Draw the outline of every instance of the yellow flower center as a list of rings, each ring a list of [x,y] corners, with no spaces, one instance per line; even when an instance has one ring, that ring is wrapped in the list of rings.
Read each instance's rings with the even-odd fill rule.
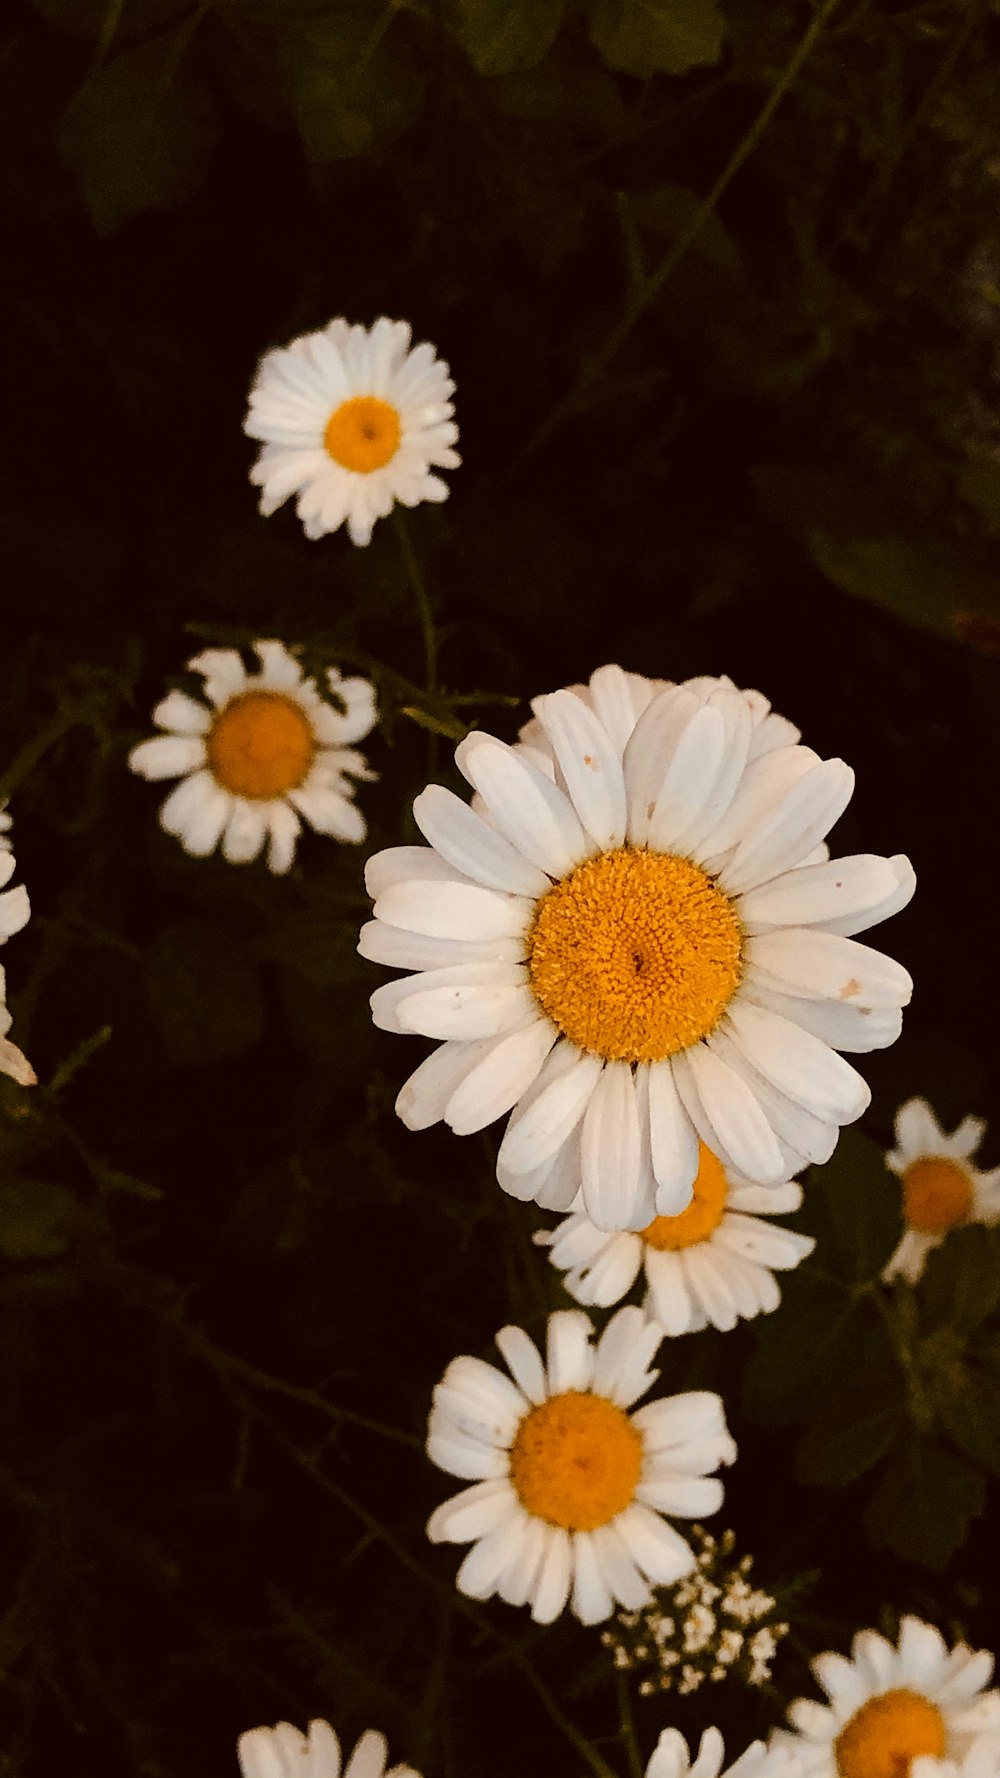
[[[582,1049],[614,1061],[653,1062],[684,1049],[714,1029],[740,981],[742,930],[730,901],[698,866],[681,857],[624,847],[591,858],[558,883],[540,901],[528,942],[531,983],[538,1001],[559,1029]]]
[[[526,1513],[569,1530],[592,1530],[616,1517],[632,1502],[642,1466],[642,1438],[626,1413],[604,1397],[569,1390],[533,1408],[520,1424],[511,1452],[511,1481]]]
[[[921,1233],[932,1235],[943,1234],[966,1221],[973,1204],[973,1190],[968,1174],[958,1163],[944,1157],[926,1157],[918,1160],[906,1169],[903,1179],[903,1196],[904,1218],[909,1227]]]
[[[315,754],[315,737],[305,712],[295,700],[271,691],[250,691],[233,698],[217,715],[206,738],[208,764],[220,786],[235,795],[252,800],[269,800],[283,795],[303,782]]]
[[[324,432],[324,446],[330,457],[344,468],[360,474],[368,474],[386,465],[396,453],[402,436],[399,412],[389,403],[375,396],[356,396],[342,403],[330,417]]]
[[[837,1738],[834,1747],[837,1769],[842,1778],[909,1778],[912,1762],[920,1755],[943,1758],[946,1742],[945,1725],[941,1712],[925,1697],[906,1689],[896,1689],[872,1698],[851,1717]]]
[[[706,1241],[720,1223],[725,1210],[728,1193],[728,1182],[722,1163],[703,1143],[699,1143],[699,1170],[695,1182],[692,1202],[684,1212],[673,1216],[657,1216],[642,1232],[642,1239],[655,1249],[674,1251]]]

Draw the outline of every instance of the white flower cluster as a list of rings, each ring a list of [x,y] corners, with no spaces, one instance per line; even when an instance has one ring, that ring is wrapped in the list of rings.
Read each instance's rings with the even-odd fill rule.
[[[777,1646],[788,1631],[788,1624],[777,1620],[777,1601],[771,1594],[750,1584],[753,1557],[749,1554],[729,1563],[735,1544],[734,1532],[728,1530],[718,1540],[696,1525],[690,1539],[699,1547],[695,1570],[675,1587],[658,1589],[653,1604],[639,1610],[619,1612],[601,1640],[612,1653],[613,1665],[621,1671],[649,1670],[638,1686],[641,1696],[672,1690],[684,1696],[697,1691],[705,1682],[716,1683],[733,1674],[754,1688],[768,1683]]]

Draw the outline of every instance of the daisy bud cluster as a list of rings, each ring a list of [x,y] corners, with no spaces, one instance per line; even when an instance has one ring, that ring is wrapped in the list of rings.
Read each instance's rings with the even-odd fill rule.
[[[731,1562],[736,1535],[727,1529],[718,1540],[696,1524],[690,1534],[697,1555],[694,1572],[672,1589],[657,1589],[650,1605],[634,1611],[619,1611],[600,1637],[618,1671],[641,1674],[638,1689],[643,1697],[674,1690],[680,1695],[692,1694],[703,1685],[734,1677],[751,1688],[769,1684],[774,1656],[789,1627],[780,1614],[776,1597],[751,1585],[752,1555]]]

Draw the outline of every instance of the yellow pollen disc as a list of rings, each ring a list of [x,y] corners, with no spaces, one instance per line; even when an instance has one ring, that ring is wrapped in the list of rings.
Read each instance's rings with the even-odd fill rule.
[[[395,407],[380,398],[369,396],[356,396],[341,404],[330,417],[324,432],[324,446],[330,457],[344,468],[357,473],[367,474],[383,467],[393,458],[399,446],[401,435],[400,417]]]
[[[722,1163],[703,1143],[699,1143],[699,1170],[694,1185],[692,1202],[684,1212],[673,1216],[658,1216],[642,1232],[643,1240],[655,1249],[674,1251],[706,1241],[723,1218],[728,1194],[728,1182]]]
[[[968,1174],[958,1163],[943,1157],[920,1158],[906,1169],[903,1180],[904,1219],[909,1227],[921,1233],[933,1235],[942,1234],[966,1221],[973,1204],[973,1190]]]
[[[520,1424],[511,1452],[511,1481],[526,1513],[569,1530],[591,1530],[615,1518],[631,1503],[640,1475],[643,1449],[641,1436],[625,1412],[602,1396],[568,1390],[533,1408]]]
[[[838,1774],[843,1778],[909,1778],[912,1762],[923,1754],[942,1759],[946,1744],[945,1724],[940,1710],[923,1696],[906,1689],[896,1689],[872,1698],[851,1717],[835,1741],[834,1748]]]
[[[579,1047],[613,1061],[653,1062],[683,1050],[714,1029],[740,981],[742,931],[731,902],[700,868],[685,858],[625,847],[589,859],[541,898],[528,942],[531,985],[543,1009],[564,1034]]]
[[[269,800],[283,795],[303,782],[315,754],[315,736],[305,713],[297,701],[271,691],[249,691],[232,699],[217,715],[207,737],[207,762],[219,785],[234,795],[253,800]]]

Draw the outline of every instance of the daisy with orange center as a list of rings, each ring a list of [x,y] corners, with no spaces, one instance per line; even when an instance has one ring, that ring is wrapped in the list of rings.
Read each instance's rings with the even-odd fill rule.
[[[373,686],[363,678],[344,678],[332,667],[326,675],[332,701],[328,701],[280,642],[271,640],[254,643],[261,670],[249,674],[235,649],[206,649],[187,663],[187,670],[202,675],[206,703],[173,689],[153,711],[153,722],[166,733],[138,744],[128,757],[131,769],[147,779],[183,778],[161,807],[160,822],[194,856],[207,856],[219,844],[228,863],[254,860],[267,842],[269,869],[280,874],[291,867],[303,816],[315,830],[352,844],[363,840],[367,827],[354,803],[353,779],[372,779],[366,760],[350,744],[368,734],[377,720]]]
[[[697,1331],[709,1325],[728,1332],[738,1321],[774,1310],[781,1300],[775,1271],[793,1269],[815,1246],[812,1238],[773,1224],[769,1217],[799,1209],[803,1190],[794,1180],[764,1188],[728,1174],[719,1159],[700,1143],[699,1166],[690,1207],[675,1216],[658,1216],[641,1231],[610,1233],[597,1229],[578,1206],[552,1230],[536,1233],[535,1241],[550,1247],[552,1264],[564,1273],[565,1288],[579,1303],[606,1307],[622,1299],[642,1271],[647,1289],[644,1308],[672,1336]]]
[[[903,1617],[896,1647],[874,1631],[864,1631],[855,1636],[850,1658],[826,1652],[812,1663],[815,1676],[828,1698],[828,1705],[800,1698],[789,1707],[788,1716],[794,1731],[777,1731],[773,1742],[798,1754],[804,1778],[931,1778],[941,1761],[963,1763],[982,1736],[1000,1729],[1000,1691],[985,1690],[994,1669],[993,1654],[960,1644],[949,1651],[937,1629],[914,1617]]]
[[[454,384],[445,365],[426,341],[412,348],[410,324],[380,317],[370,329],[336,318],[321,330],[295,338],[287,347],[270,351],[261,359],[250,395],[244,431],[263,445],[250,477],[261,488],[260,511],[267,517],[293,494],[307,538],[317,538],[344,525],[353,544],[368,545],[376,520],[387,515],[396,502],[412,507],[423,501],[442,502],[449,487],[432,469],[457,467],[461,460],[453,447],[459,434],[452,417]]]
[[[777,1187],[809,1164],[829,1160],[841,1125],[861,1115],[870,1096],[862,1076],[837,1052],[882,1048],[896,1038],[912,985],[905,969],[852,937],[906,904],[915,883],[907,859],[863,855],[831,860],[824,838],[850,799],[854,776],[842,760],[821,761],[761,696],[720,677],[667,685],[609,665],[594,672],[589,684],[543,695],[515,747],[477,730],[457,747],[456,763],[474,791],[470,804],[435,784],[416,797],[413,815],[429,845],[392,848],[369,859],[365,877],[376,906],[358,947],[372,961],[412,973],[376,989],[370,1004],[379,1027],[440,1041],[399,1092],[396,1111],[415,1130],[442,1119],[463,1135],[511,1113],[496,1162],[502,1189],[551,1209],[568,1210],[580,1190],[586,1215],[601,1230],[639,1229],[689,1204],[703,1141],[734,1176]]]
[[[929,1253],[938,1246],[952,1229],[974,1223],[993,1225],[1000,1222],[1000,1167],[984,1172],[972,1164],[987,1129],[982,1119],[968,1115],[951,1134],[945,1133],[925,1099],[913,1098],[899,1107],[895,1122],[896,1148],[886,1155],[886,1165],[901,1178],[904,1232],[882,1275],[887,1283],[898,1275],[915,1284],[922,1276]]]
[[[601,1622],[619,1604],[633,1610],[649,1601],[651,1585],[670,1585],[692,1571],[696,1560],[688,1544],[660,1515],[699,1519],[720,1509],[724,1490],[711,1471],[736,1459],[719,1396],[702,1391],[662,1398],[630,1411],[659,1374],[648,1368],[663,1335],[637,1308],[623,1308],[611,1319],[595,1346],[590,1319],[579,1311],[555,1312],[548,1320],[546,1361],[523,1329],[506,1326],[496,1339],[511,1376],[475,1357],[456,1357],[436,1387],[428,1432],[428,1454],[439,1467],[474,1484],[436,1509],[427,1527],[430,1540],[473,1544],[458,1573],[459,1590],[481,1600],[496,1594],[512,1605],[529,1605],[535,1622],[551,1622],[568,1606],[585,1623]]]

